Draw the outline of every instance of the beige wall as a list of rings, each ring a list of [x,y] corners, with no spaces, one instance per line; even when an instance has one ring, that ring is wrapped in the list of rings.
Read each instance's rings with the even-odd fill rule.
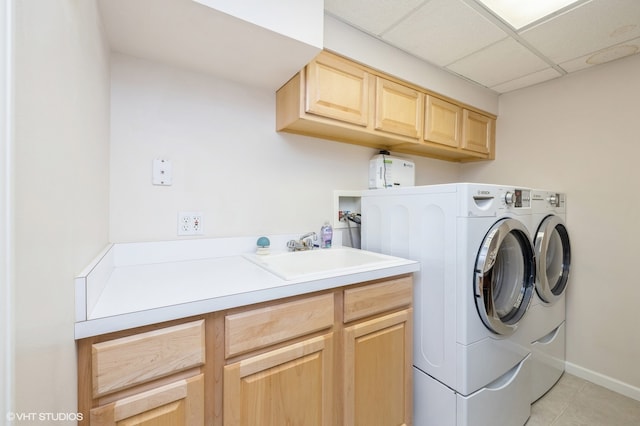
[[[497,128],[497,156],[495,162],[462,166],[462,180],[508,183],[551,189],[567,193],[567,221],[573,249],[572,270],[567,302],[567,359],[573,371],[597,380],[600,374],[629,385],[626,391],[640,399],[640,335],[637,328],[640,323],[640,279],[637,271],[640,235],[640,199],[639,194],[640,170],[637,163],[640,156],[640,54],[590,69],[540,85],[500,96],[500,112]]]
[[[15,0],[15,171],[13,212],[15,219],[15,281],[13,287],[15,298],[15,404],[14,411],[21,413],[76,412],[76,363],[74,337],[74,277],[108,242],[108,180],[109,90],[108,57],[103,41],[94,1],[56,0]]]
[[[13,122],[11,118],[12,110],[12,92],[11,88],[12,74],[12,51],[11,47],[13,22],[10,2],[2,2],[0,6],[0,317],[0,375],[0,416],[9,411],[13,400],[13,320],[12,271],[13,267],[12,260],[13,235],[9,207],[12,194],[11,180],[13,166],[11,160]]]

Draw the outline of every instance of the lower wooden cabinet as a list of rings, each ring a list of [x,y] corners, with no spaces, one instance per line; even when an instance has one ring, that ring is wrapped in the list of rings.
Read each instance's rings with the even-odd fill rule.
[[[343,410],[342,424],[352,426],[389,426],[410,425],[412,421],[412,312],[413,284],[410,277],[401,277],[357,287],[345,289],[344,294],[343,371],[343,384],[342,388]]]
[[[81,425],[159,425],[270,426],[293,425],[316,426],[381,426],[410,425],[412,408],[412,277],[401,276],[207,314],[201,316],[78,340],[78,409],[82,416]]]
[[[411,342],[412,336],[411,317],[412,313],[411,308],[392,314],[362,322],[346,328],[344,334],[344,425],[363,426],[387,426],[410,425],[412,417],[412,371]]]
[[[225,426],[282,425],[333,426],[333,409],[332,405],[333,387],[333,356],[332,333],[309,339],[224,366],[224,410],[223,417]]]
[[[199,318],[160,326],[150,326],[138,331],[120,332],[84,339],[78,342],[78,408],[83,417],[79,424],[104,425],[203,425],[205,417],[205,319]]]
[[[112,403],[92,409],[90,413],[90,425],[105,426],[117,425],[122,426],[165,425],[179,426],[198,425],[204,425],[204,376],[201,374],[197,376],[181,380],[124,398],[118,400]]]

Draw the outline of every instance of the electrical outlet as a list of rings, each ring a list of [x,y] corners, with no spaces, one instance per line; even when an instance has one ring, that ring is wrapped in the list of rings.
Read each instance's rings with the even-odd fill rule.
[[[184,235],[204,235],[203,226],[203,216],[202,212],[179,212],[178,214],[177,233],[179,236]]]

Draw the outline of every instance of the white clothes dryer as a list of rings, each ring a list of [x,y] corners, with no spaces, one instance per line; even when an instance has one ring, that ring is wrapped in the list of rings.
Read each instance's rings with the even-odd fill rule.
[[[362,193],[362,248],[369,250],[421,261],[421,269],[416,275],[414,291],[414,424],[422,426],[507,425],[523,425],[530,415],[530,346],[522,343],[519,330],[534,294],[535,259],[529,230],[531,225],[530,190],[508,186],[459,183],[439,185],[372,190]]]
[[[566,317],[565,300],[571,262],[571,246],[566,224],[566,194],[544,190],[532,190],[532,223],[535,229],[533,240],[537,268],[536,273],[536,291],[525,328],[525,333],[531,343],[532,361],[532,392],[531,401],[534,402],[547,392],[558,381],[565,369],[565,321]]]

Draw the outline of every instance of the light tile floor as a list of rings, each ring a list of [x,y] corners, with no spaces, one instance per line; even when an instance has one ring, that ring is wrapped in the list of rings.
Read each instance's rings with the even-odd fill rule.
[[[640,426],[640,402],[569,374],[565,373],[556,385],[532,406],[531,415],[525,426]]]

